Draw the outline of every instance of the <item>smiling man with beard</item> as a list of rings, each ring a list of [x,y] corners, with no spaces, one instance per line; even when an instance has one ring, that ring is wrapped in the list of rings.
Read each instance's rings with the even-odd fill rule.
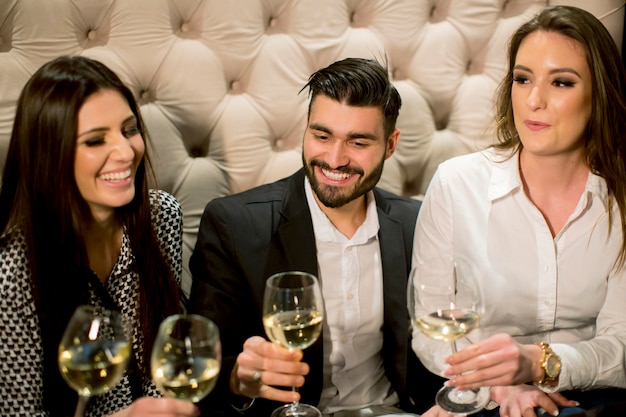
[[[303,139],[303,168],[288,178],[235,195],[213,200],[207,205],[201,222],[197,244],[190,262],[193,279],[189,311],[207,316],[219,325],[223,349],[223,365],[217,387],[201,406],[208,413],[225,415],[244,412],[256,416],[266,416],[280,404],[298,400],[317,406],[325,416],[373,416],[422,411],[433,396],[424,386],[432,376],[423,368],[409,347],[409,324],[406,306],[406,284],[411,265],[412,243],[420,203],[376,188],[386,160],[394,153],[400,136],[395,124],[401,104],[400,96],[388,77],[387,69],[374,60],[347,58],[312,74],[303,90],[308,88],[310,97],[306,130]],[[275,273],[292,270],[304,271],[319,277],[325,306],[323,335],[305,352],[288,350],[266,340],[262,323],[262,302],[266,278]],[[292,386],[300,387],[299,394],[290,390]],[[441,382],[435,381],[431,385],[436,389]]]

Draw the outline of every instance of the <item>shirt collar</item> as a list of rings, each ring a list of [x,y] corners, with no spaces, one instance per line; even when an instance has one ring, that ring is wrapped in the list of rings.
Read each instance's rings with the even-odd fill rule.
[[[522,182],[519,173],[519,152],[516,152],[511,156],[505,153],[497,151],[492,148],[483,152],[484,157],[488,158],[492,165],[492,171],[488,193],[488,198],[493,201],[506,195],[522,189]],[[596,175],[590,172],[588,176],[585,188],[585,193],[588,199],[594,198],[598,198],[607,210],[607,197],[608,193],[606,183],[603,178]]]

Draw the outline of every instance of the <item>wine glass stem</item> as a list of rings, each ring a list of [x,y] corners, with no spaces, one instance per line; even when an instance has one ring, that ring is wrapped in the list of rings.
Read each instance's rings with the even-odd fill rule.
[[[453,354],[457,353],[457,350],[456,341],[452,341],[450,342],[452,353]]]
[[[295,411],[297,408],[299,404],[299,402],[298,400],[294,400],[291,405],[291,409]],[[292,390],[294,393],[298,393],[298,388],[294,386],[293,385]]]
[[[83,417],[85,412],[86,407],[89,397],[87,396],[79,395],[77,405],[75,410],[74,417]]]

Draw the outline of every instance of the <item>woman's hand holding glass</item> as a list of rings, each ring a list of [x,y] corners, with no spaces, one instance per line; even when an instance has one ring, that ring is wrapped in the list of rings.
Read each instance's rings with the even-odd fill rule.
[[[152,351],[151,366],[153,380],[162,394],[170,397],[194,402],[198,402],[212,391],[216,383],[221,364],[221,347],[218,328],[213,322],[202,316],[190,314],[179,314],[168,317],[162,322]]]
[[[419,263],[411,271],[407,288],[407,303],[413,327],[432,339],[450,342],[452,353],[457,353],[456,341],[478,326],[480,317],[484,310],[483,299],[470,264],[444,257],[437,257]],[[489,388],[481,388],[460,390],[446,384],[437,394],[436,402],[446,413],[462,415],[470,414],[483,408],[489,401]]]
[[[522,384],[538,380],[541,376],[541,371],[538,365],[542,356],[540,348],[535,345],[527,345],[521,344],[508,334],[499,333],[469,346],[447,358],[446,363],[451,366],[445,371],[445,375],[452,378],[449,383],[463,389],[484,386],[501,386]]]

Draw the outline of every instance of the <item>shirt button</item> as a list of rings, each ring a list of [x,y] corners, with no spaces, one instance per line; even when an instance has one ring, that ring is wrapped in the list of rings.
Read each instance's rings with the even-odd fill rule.
[[[341,343],[346,344],[348,342],[348,338],[344,336],[340,338],[341,342]]]
[[[349,300],[352,300],[354,297],[353,293],[349,293],[347,296],[348,301]]]

